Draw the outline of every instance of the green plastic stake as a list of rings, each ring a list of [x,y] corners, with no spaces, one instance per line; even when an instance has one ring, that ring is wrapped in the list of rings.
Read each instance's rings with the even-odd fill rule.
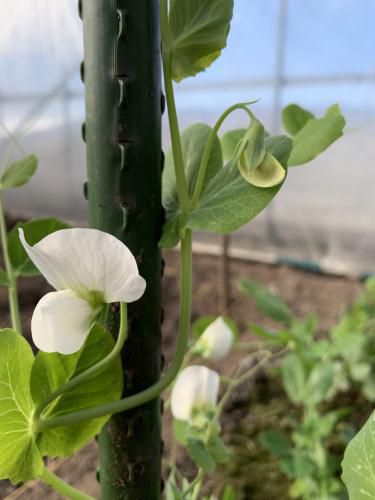
[[[85,193],[88,199],[91,226],[111,233],[126,243],[136,257],[141,275],[147,280],[146,294],[137,302],[129,305],[129,331],[123,354],[125,395],[135,394],[159,379],[161,362],[160,343],[161,306],[160,299],[161,275],[161,259],[158,247],[162,226],[161,187],[161,94],[159,4],[158,0],[82,0],[79,6],[84,28],[84,41],[85,59],[80,71],[85,83],[86,105],[86,122],[82,130],[87,147],[88,181],[85,186]],[[129,499],[136,500],[152,500],[161,498],[161,461],[160,400],[154,400],[144,406],[113,416],[99,437],[100,459],[99,478],[103,500]],[[118,315],[115,311],[110,320],[115,333]]]

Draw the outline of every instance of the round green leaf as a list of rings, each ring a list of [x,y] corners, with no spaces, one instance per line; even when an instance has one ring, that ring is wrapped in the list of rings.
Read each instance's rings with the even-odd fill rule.
[[[367,500],[375,498],[375,413],[374,411],[365,424],[359,432],[349,443],[345,451],[344,458],[342,465],[343,472],[342,479],[348,490],[350,500]]]
[[[239,142],[243,137],[246,132],[246,129],[235,129],[224,134],[221,139],[221,144],[223,155],[224,161],[229,161],[233,160],[235,154],[236,148]]]
[[[318,119],[312,118],[306,122],[306,123],[293,138],[293,148],[288,161],[289,166],[297,166],[309,162],[325,150],[334,142],[343,135],[343,129],[345,125],[345,120],[341,113],[340,108],[336,105],[329,107],[323,118]]]
[[[32,430],[32,419],[34,407],[29,388],[31,371],[34,357],[30,347],[26,340],[15,331],[10,329],[0,330],[0,479],[8,479],[14,484],[37,478],[43,471],[43,460],[36,443],[36,438]]]
[[[315,117],[312,113],[296,104],[290,104],[283,109],[282,114],[282,119],[284,127],[291,135],[295,135],[304,127],[308,120],[309,120]]]
[[[289,325],[292,320],[292,314],[287,305],[283,303],[279,297],[268,290],[268,288],[252,280],[241,279],[238,285],[239,289],[248,296],[253,299],[258,308],[266,315],[272,319]]]
[[[189,76],[193,76],[211,65],[219,56],[226,43],[233,11],[233,0],[174,0],[170,3],[169,22],[169,36],[167,40],[163,40],[164,45],[171,51],[171,68],[172,78],[178,82]]]
[[[101,325],[94,325],[83,348],[75,354],[69,355],[39,352],[32,369],[31,378],[31,393],[36,405],[40,403],[50,395],[56,389],[101,360],[113,349],[114,341],[111,335]],[[121,361],[119,356],[114,361],[98,373],[60,397],[47,408],[46,413],[47,417],[60,416],[73,412],[90,408],[117,400],[121,397],[123,384]],[[38,445],[43,455],[63,457],[71,455],[98,434],[110,416],[106,416],[67,427],[61,427],[48,430],[41,435]]]
[[[19,161],[13,163],[5,170],[0,179],[0,189],[8,189],[20,187],[28,183],[37,170],[38,161],[35,155],[31,155]]]

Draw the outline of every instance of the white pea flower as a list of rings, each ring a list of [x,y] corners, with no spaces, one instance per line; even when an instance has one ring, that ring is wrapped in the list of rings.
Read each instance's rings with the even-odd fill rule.
[[[214,408],[217,404],[220,380],[220,377],[218,373],[204,366],[191,365],[180,372],[172,389],[171,400],[171,410],[174,417],[180,420],[191,421],[195,410],[209,410]]]
[[[115,302],[132,302],[137,300],[143,295],[146,285],[145,281],[139,274],[135,258],[125,244],[112,235],[95,229],[74,228],[59,230],[47,236],[32,247],[27,243],[22,229],[19,229],[19,237],[29,257],[47,280],[58,291],[47,293],[38,303],[32,317],[31,326],[33,341],[40,350],[47,352],[58,352],[62,354],[71,354],[80,349],[84,343],[94,319],[100,311],[103,304]]]
[[[209,324],[199,338],[193,349],[193,352],[200,355],[205,358],[212,359],[219,359],[227,355],[233,345],[234,337],[232,330],[227,324],[221,315],[216,320]]]

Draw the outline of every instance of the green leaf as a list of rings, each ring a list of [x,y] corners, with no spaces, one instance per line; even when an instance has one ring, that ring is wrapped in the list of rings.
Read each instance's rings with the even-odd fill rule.
[[[333,432],[339,420],[345,416],[350,415],[351,411],[349,408],[341,408],[337,410],[334,410],[319,416],[319,421],[318,425],[319,429],[319,435],[324,438],[330,436]]]
[[[233,11],[233,0],[173,0],[170,5],[169,20],[169,40],[163,40],[165,48],[171,52],[171,68],[172,78],[178,82],[189,76],[193,76],[209,67],[219,56],[226,43]]]
[[[241,175],[236,165],[229,163],[221,169],[212,181],[207,184],[203,190],[200,203],[196,210],[191,213],[186,225],[193,230],[207,231],[222,234],[233,232],[254,218],[269,204],[280,189],[281,185],[270,188],[260,188],[252,185],[245,181]]]
[[[35,437],[32,431],[32,418],[34,407],[29,388],[31,369],[34,359],[31,349],[26,340],[13,330],[9,329],[0,330],[0,471],[0,479],[10,479],[13,484],[36,478],[42,473],[44,467],[42,458],[35,441]]]
[[[229,484],[227,484],[221,494],[220,500],[237,500],[237,497],[233,486]]]
[[[306,385],[306,400],[312,404],[317,404],[327,398],[332,387],[334,382],[335,372],[334,367],[332,363],[318,363],[312,370],[308,378]]]
[[[6,272],[3,268],[0,267],[0,286],[4,286],[6,287],[10,286],[11,283],[10,282],[8,276]]]
[[[314,118],[314,115],[312,113],[296,104],[290,104],[283,109],[282,114],[282,119],[283,125],[287,132],[291,134],[292,136],[297,134],[306,124],[310,119]]]
[[[262,446],[278,457],[283,457],[290,456],[291,444],[288,438],[283,434],[273,429],[272,429],[261,432],[260,439]]]
[[[160,244],[163,247],[170,248],[176,246],[181,238],[181,234],[187,222],[187,216],[183,216],[180,212],[172,150],[166,154],[165,165],[163,172],[163,190],[162,195],[163,201],[163,205],[166,211],[166,222],[163,229],[163,234]],[[181,136],[182,147],[185,164],[185,170],[189,193],[192,196],[195,184],[199,169],[200,164],[207,141],[212,129],[207,124],[194,124],[183,132]],[[205,179],[205,183],[209,182],[222,167],[223,162],[221,148],[218,138],[215,138],[208,162]]]
[[[189,423],[186,421],[175,419],[173,419],[173,425],[174,435],[177,441],[178,442],[184,446],[186,446],[188,439],[189,435],[190,427]]]
[[[217,316],[211,315],[207,315],[199,318],[193,322],[192,327],[192,334],[197,338],[199,338],[210,324],[217,319]],[[233,335],[235,339],[238,337],[239,333],[237,325],[234,320],[227,316],[223,316],[223,318],[228,327],[232,330]]]
[[[283,384],[289,398],[293,402],[297,404],[304,403],[306,379],[305,369],[302,360],[294,353],[289,353],[284,359],[281,366]]]
[[[166,222],[164,223],[162,237],[159,242],[159,246],[162,248],[172,248],[176,246],[179,242],[183,233],[188,217],[180,214],[178,210],[178,206],[173,207],[175,208],[169,207],[171,208],[170,212],[166,211]]]
[[[212,472],[215,468],[215,461],[207,449],[202,441],[198,440],[189,439],[187,443],[187,450],[190,456],[197,466],[201,468],[207,472]]]
[[[235,154],[236,148],[239,142],[243,137],[246,132],[246,129],[235,129],[224,134],[221,139],[221,144],[223,156],[223,160],[227,162],[233,160]]]
[[[165,492],[165,496],[166,500],[189,500],[190,496],[187,496],[183,494],[183,493],[177,485],[176,478],[176,468],[172,467],[166,483]],[[185,480],[183,480],[183,483],[185,483]]]
[[[218,171],[218,172],[204,187],[199,205],[190,215],[186,226],[193,230],[208,231],[223,234],[235,231],[255,217],[269,204],[280,189],[281,185],[270,188],[260,188],[247,183],[240,174],[236,165],[229,163]],[[266,139],[265,143],[267,151],[274,155],[278,154],[277,147],[281,142],[273,142]],[[289,151],[291,147],[291,141],[288,139]],[[284,147],[281,154],[285,155]],[[282,139],[285,147],[286,142]]]
[[[209,443],[208,450],[210,454],[216,463],[220,464],[221,463],[225,463],[228,461],[229,457],[229,452],[224,442],[220,436],[216,437],[214,441]]]
[[[300,165],[309,162],[325,150],[334,142],[343,135],[343,129],[345,125],[345,120],[341,113],[340,108],[336,105],[329,107],[324,116],[319,119],[313,118],[307,121],[305,125],[293,138],[293,148],[289,158],[288,165],[293,166]]]
[[[315,466],[313,462],[310,458],[305,450],[300,450],[296,447],[293,451],[293,466],[294,474],[296,478],[302,478],[300,479],[309,478],[314,472]]]
[[[187,180],[189,195],[193,194],[194,188],[205,147],[212,130],[207,124],[197,123],[184,130],[181,136],[181,142],[185,165],[185,173]],[[163,174],[163,191],[162,195],[164,208],[175,211],[178,207],[178,198],[172,150],[169,150],[166,156]],[[221,169],[223,162],[220,143],[218,138],[216,137],[213,144],[206,171],[205,182],[209,182],[217,173]]]
[[[278,331],[276,332],[268,330],[262,326],[254,323],[249,323],[248,326],[251,331],[260,337],[272,343],[276,344],[287,345],[292,338],[288,331]]]
[[[225,234],[238,229],[257,215],[268,205],[279,190],[282,184],[271,188],[260,188],[249,184],[241,176],[236,165],[230,163],[223,167],[221,165],[221,151],[220,144],[217,139],[212,153],[199,204],[191,213],[185,214],[183,219],[179,210],[172,158],[168,155],[163,176],[163,204],[166,210],[166,223],[163,229],[163,236],[159,244],[163,247],[169,247],[177,244],[185,228]],[[187,158],[186,167],[189,189],[191,193],[198,170],[200,161],[210,128],[201,125],[199,130],[195,125],[182,134],[184,157]],[[277,158],[279,162],[289,154],[292,146],[292,141],[284,136],[278,136],[277,138],[265,139],[266,150]],[[202,127],[206,127],[205,135]]]
[[[259,309],[266,315],[272,319],[283,323],[289,325],[293,318],[292,314],[289,308],[283,303],[279,297],[273,294],[265,287],[254,281],[242,279],[239,283],[239,289],[251,298],[253,299]]]
[[[362,388],[362,393],[367,400],[374,402],[375,400],[375,381],[373,377],[371,377],[363,383]]]
[[[350,442],[345,451],[344,458],[342,465],[343,472],[342,479],[348,490],[350,500],[367,500],[375,498],[375,413],[374,411],[365,424],[356,436]]]
[[[20,187],[24,185],[29,182],[29,181],[35,173],[37,169],[38,160],[35,155],[31,155],[19,161],[15,162],[8,166],[4,172],[1,176],[0,181],[0,189],[10,189]]]
[[[245,179],[260,165],[265,157],[266,152],[264,143],[265,139],[265,132],[264,127],[260,121],[253,117],[251,123],[244,136],[240,142],[237,149],[235,159],[234,161],[238,161],[238,165],[241,173]]]
[[[288,164],[288,160],[292,149],[292,140],[288,137],[284,135],[277,135],[275,136],[266,137],[265,142],[265,146],[266,150],[274,156],[278,160],[280,164],[286,168]]]
[[[31,380],[31,391],[35,404],[39,404],[55,390],[102,359],[113,349],[114,341],[110,334],[101,325],[94,325],[83,348],[75,354],[69,355],[39,352],[32,369]],[[120,357],[117,357],[114,361],[98,373],[60,397],[48,407],[45,414],[49,417],[58,416],[90,408],[114,401],[120,398],[122,391],[122,374]],[[79,424],[49,430],[42,434],[38,443],[43,455],[54,456],[69,456],[83,446],[97,434],[110,416],[106,416]]]
[[[69,228],[69,225],[59,220],[52,218],[43,218],[41,219],[36,219],[23,223],[17,224],[8,235],[8,249],[10,260],[16,276],[35,276],[40,274],[38,270],[30,260],[19,239],[18,228],[23,228],[27,242],[32,245],[37,243],[46,236],[58,230]]]

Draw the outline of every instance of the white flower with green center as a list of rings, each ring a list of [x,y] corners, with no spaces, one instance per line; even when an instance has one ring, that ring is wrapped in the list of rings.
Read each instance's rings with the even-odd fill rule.
[[[205,358],[214,360],[222,358],[228,354],[234,342],[234,336],[232,330],[221,316],[207,326],[199,338],[192,350],[193,353],[200,355]]]
[[[218,373],[204,366],[192,365],[181,371],[177,378],[172,390],[171,399],[171,409],[173,416],[177,419],[187,421],[191,421],[196,412],[204,411],[208,412],[213,410],[217,404],[220,381],[220,377]]]
[[[33,341],[40,350],[47,352],[58,352],[62,354],[71,354],[79,350],[84,343],[94,320],[104,304],[119,302],[129,303],[137,300],[143,295],[146,285],[145,281],[139,274],[135,258],[125,244],[110,234],[94,229],[73,228],[60,230],[48,235],[32,247],[27,243],[22,229],[19,230],[20,239],[29,257],[47,280],[58,291],[47,293],[38,303],[32,317],[31,326]]]

